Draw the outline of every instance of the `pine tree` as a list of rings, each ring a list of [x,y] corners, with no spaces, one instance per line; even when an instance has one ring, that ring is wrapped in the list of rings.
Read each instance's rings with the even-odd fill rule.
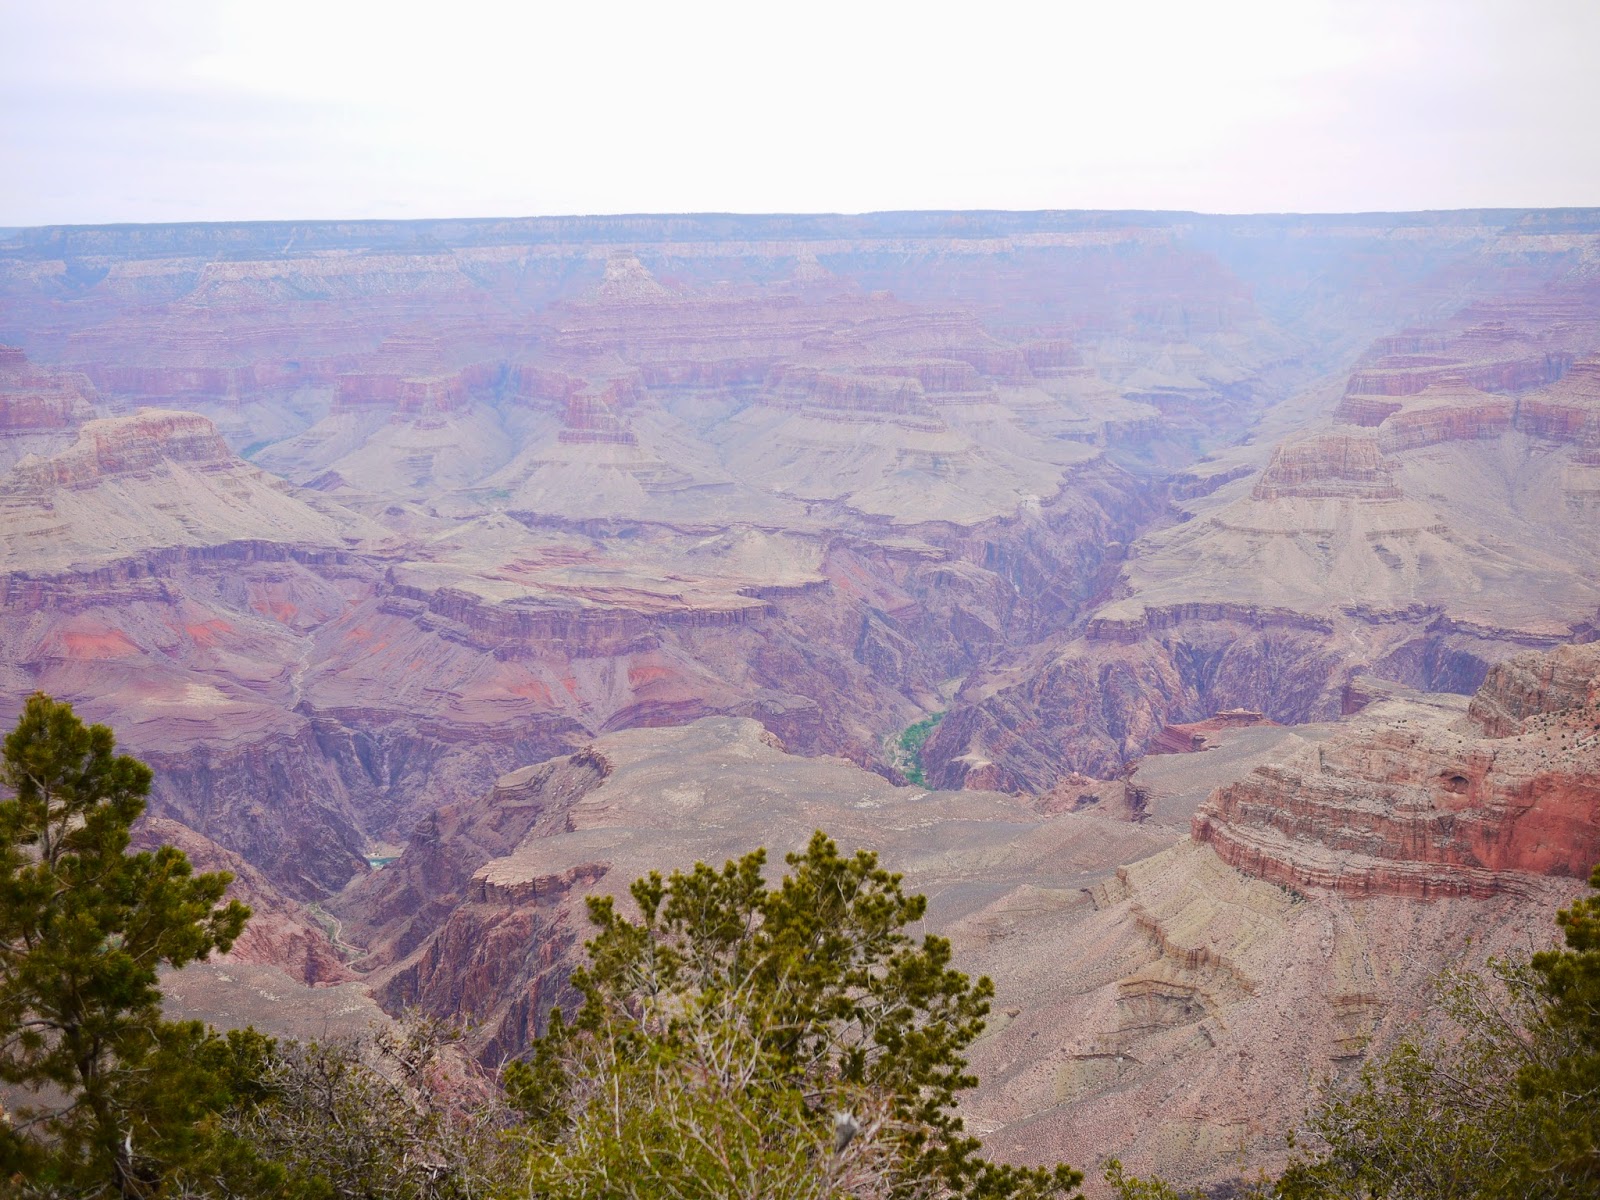
[[[926,906],[864,850],[847,858],[819,831],[776,888],[766,887],[759,849],[717,870],[703,864],[665,879],[653,872],[631,888],[643,920],[626,919],[608,897],[590,900],[590,915],[600,931],[589,944],[590,966],[573,977],[586,1002],[571,1027],[556,1021],[528,1063],[506,1071],[511,1099],[528,1114],[538,1144],[528,1171],[539,1196],[647,1200],[652,1197],[983,1197],[1036,1200],[1073,1194],[1082,1176],[1068,1166],[1025,1170],[987,1161],[955,1112],[956,1094],[975,1085],[963,1052],[982,1031],[993,985],[953,969],[949,942],[932,934],[914,942],[904,929],[922,918]]]
[[[1545,1003],[1537,1033],[1551,1050],[1524,1066],[1517,1079],[1517,1097],[1537,1131],[1522,1147],[1518,1165],[1528,1175],[1555,1181],[1561,1195],[1600,1196],[1600,894],[1581,898],[1558,915],[1566,947],[1533,955],[1531,967]],[[1600,890],[1600,869],[1597,865],[1588,882]]]
[[[232,876],[224,872],[194,876],[185,854],[174,848],[129,854],[130,827],[143,811],[153,774],[144,763],[116,753],[109,728],[83,725],[69,705],[35,693],[4,745],[0,768],[0,799],[0,1080],[27,1097],[0,1125],[0,1192],[30,1186],[40,1194],[154,1197],[174,1171],[203,1152],[207,1117],[229,1103],[226,1075],[214,1069],[220,1041],[197,1023],[169,1023],[161,1017],[158,972],[228,950],[243,928],[249,909],[223,897]]]

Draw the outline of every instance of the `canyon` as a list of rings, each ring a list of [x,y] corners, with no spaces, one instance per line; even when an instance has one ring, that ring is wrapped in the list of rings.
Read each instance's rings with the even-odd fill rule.
[[[929,919],[999,991],[967,1118],[1005,1158],[1122,1159],[1199,1184],[1278,1160],[1307,1075],[1345,1072],[1425,1016],[1437,971],[1543,940],[1600,850],[1600,660],[1600,211],[1489,212],[1235,217],[1123,212],[631,217],[49,228],[0,236],[0,694],[11,713],[36,688],[71,702],[157,770],[145,840],[177,843],[202,867],[232,870],[257,919],[230,957],[174,983],[186,1013],[305,1029],[414,1008],[473,1019],[472,1050],[490,1065],[527,1047],[581,953],[584,896],[622,892],[635,876],[767,846],[775,863],[818,829],[870,848],[930,898]],[[936,713],[911,786],[895,742],[903,729]]]
[[[1065,797],[900,788],[839,758],[788,754],[774,736],[749,718],[704,718],[684,726],[611,732],[576,753],[510,772],[485,794],[448,806],[417,828],[396,863],[347,890],[332,906],[365,955],[352,962],[384,1009],[471,1020],[470,1048],[491,1065],[525,1047],[549,1007],[575,1004],[568,979],[586,935],[585,900],[598,894],[619,897],[643,874],[725,861],[753,845],[767,846],[775,864],[824,828],[845,845],[870,845],[929,900],[927,924],[951,936],[960,962],[996,981],[995,1013],[972,1058],[981,1082],[964,1113],[993,1149],[1019,1161],[1100,1164],[1108,1157],[1191,1184],[1214,1182],[1239,1166],[1282,1167],[1309,1079],[1336,1077],[1433,1015],[1432,990],[1440,972],[1549,942],[1556,910],[1574,896],[1600,852],[1600,643],[1519,654],[1494,667],[1474,698],[1390,687],[1350,719],[1295,728],[1233,719],[1212,723],[1210,750],[1149,756],[1114,783],[1080,779]]]

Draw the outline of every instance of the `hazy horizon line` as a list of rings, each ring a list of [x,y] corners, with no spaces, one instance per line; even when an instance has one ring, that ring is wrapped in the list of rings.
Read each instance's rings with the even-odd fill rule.
[[[648,210],[644,209],[591,212],[496,213],[442,216],[291,216],[148,221],[119,220],[50,222],[31,224],[0,223],[0,236],[52,230],[160,228],[235,226],[388,224],[409,225],[440,223],[663,219],[790,218],[810,219],[961,215],[1010,216],[1078,215],[1089,216],[1196,217],[1207,219],[1409,217],[1461,215],[1600,213],[1600,201],[1589,204],[1470,205],[1421,208],[1217,210],[1173,208],[1105,207],[952,208],[946,207],[847,210],[753,209]]]

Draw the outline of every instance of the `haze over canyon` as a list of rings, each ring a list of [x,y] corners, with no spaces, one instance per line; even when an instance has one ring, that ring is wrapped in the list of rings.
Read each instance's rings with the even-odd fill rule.
[[[1441,968],[1541,944],[1600,852],[1600,209],[1307,216],[979,212],[53,227],[0,233],[0,719],[37,689],[69,702],[157,770],[145,839],[180,844],[200,866],[229,868],[257,915],[229,958],[173,979],[173,1003],[190,1014],[303,1032],[412,1007],[475,1021],[470,1047],[488,1064],[524,1050],[581,954],[584,896],[622,892],[637,875],[768,846],[776,861],[818,829],[873,850],[930,899],[928,922],[999,989],[967,1117],[999,1157],[1093,1165],[1108,1155],[1197,1184],[1280,1163],[1309,1076],[1345,1073],[1428,1015],[1431,980]],[[901,732],[942,713],[923,745],[907,751]]]

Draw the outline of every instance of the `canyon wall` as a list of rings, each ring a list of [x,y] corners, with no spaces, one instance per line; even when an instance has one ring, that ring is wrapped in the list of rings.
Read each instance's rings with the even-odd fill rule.
[[[1424,899],[1452,895],[1484,897],[1525,887],[1527,875],[1584,879],[1600,857],[1600,645],[1516,656],[1494,668],[1469,705],[1430,709],[1400,700],[1377,703],[1345,733],[1280,764],[1261,768],[1212,796],[1195,817],[1193,836],[1245,873],[1293,888],[1324,888],[1353,896],[1394,895]]]

